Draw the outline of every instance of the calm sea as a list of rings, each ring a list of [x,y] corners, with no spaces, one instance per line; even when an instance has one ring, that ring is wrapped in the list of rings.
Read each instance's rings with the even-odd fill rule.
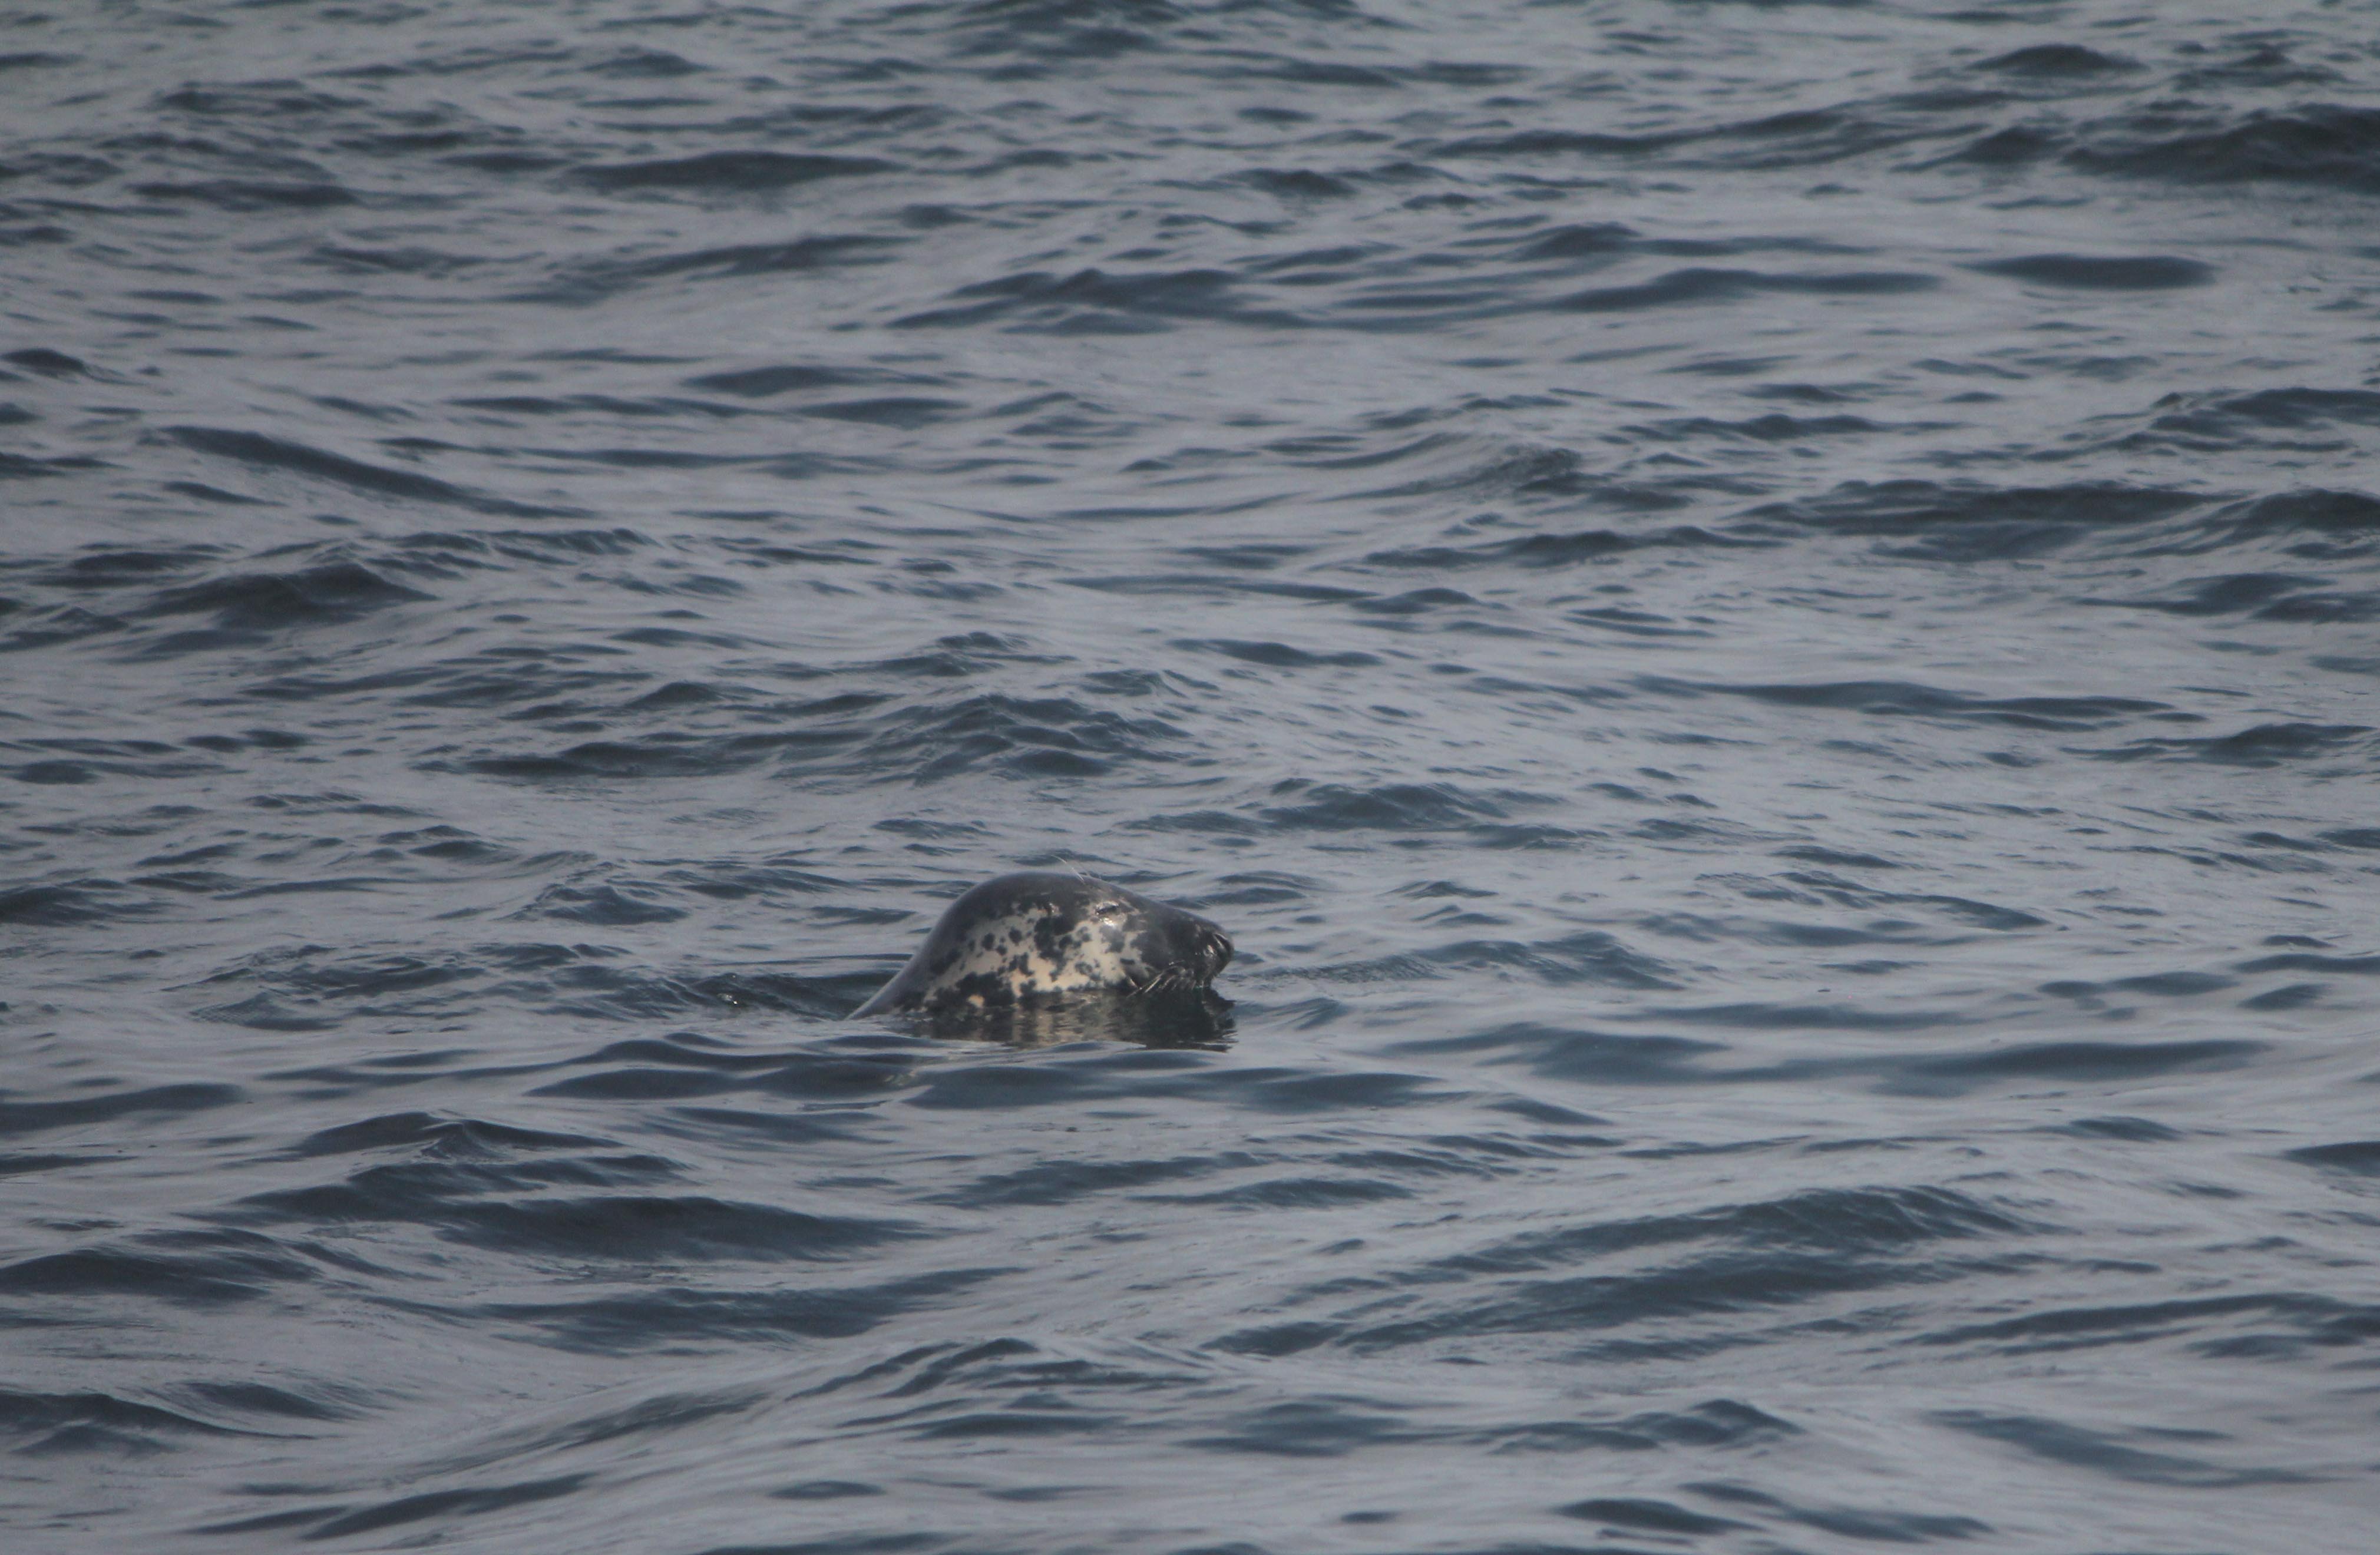
[[[1010,1],[945,3],[63,0],[0,10],[0,1534],[10,1553],[420,1549],[568,1555],[1813,1554],[1924,1546],[2027,1555],[2365,1555],[2380,1485],[2380,13],[2367,4]],[[967,884],[1015,868],[1079,868],[1215,917],[1240,946],[1209,1022],[1062,1018],[964,1035],[847,1018]]]

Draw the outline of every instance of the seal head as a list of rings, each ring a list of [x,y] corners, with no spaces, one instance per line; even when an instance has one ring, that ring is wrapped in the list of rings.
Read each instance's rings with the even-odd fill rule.
[[[951,905],[917,954],[855,1016],[912,1012],[957,1013],[1047,1002],[1087,993],[1140,994],[1203,991],[1230,961],[1233,946],[1219,927],[1202,917],[1107,882],[1071,873],[1034,871],[1003,875],[972,888]]]

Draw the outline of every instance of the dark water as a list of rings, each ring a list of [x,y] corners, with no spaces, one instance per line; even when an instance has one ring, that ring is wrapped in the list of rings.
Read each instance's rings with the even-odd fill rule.
[[[1201,4],[93,4],[0,16],[1,518],[0,1519],[10,1551],[321,1549],[601,1551],[2369,1550],[2380,1501],[2380,28],[2369,5]],[[1017,867],[1081,867],[1198,909],[1238,939],[1220,1022],[1060,1018],[975,1041],[846,1019],[966,883]]]

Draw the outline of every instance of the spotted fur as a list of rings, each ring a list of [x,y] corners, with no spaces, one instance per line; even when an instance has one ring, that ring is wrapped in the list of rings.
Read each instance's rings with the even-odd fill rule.
[[[1203,990],[1229,964],[1232,944],[1217,926],[1196,916],[1096,879],[1058,872],[1025,872],[1002,876],[974,887],[952,904],[914,958],[856,1014],[990,1008],[1056,1000],[1089,992],[1151,993]]]

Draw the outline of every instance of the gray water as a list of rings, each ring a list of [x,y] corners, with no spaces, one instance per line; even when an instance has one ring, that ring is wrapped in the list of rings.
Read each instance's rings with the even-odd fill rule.
[[[2368,1551],[2375,1491],[2379,577],[2380,13],[2354,5],[1896,4],[92,4],[0,15],[0,1524],[7,1550],[986,1551]],[[1215,917],[1240,948],[1203,1023],[1073,1014],[957,1033],[848,1018],[967,884],[1015,868],[1079,868]]]

